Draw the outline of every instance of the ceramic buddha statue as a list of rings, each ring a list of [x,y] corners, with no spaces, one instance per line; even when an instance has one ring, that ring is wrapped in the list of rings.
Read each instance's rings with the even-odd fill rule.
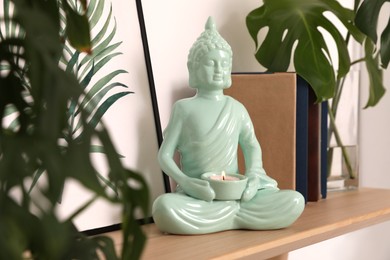
[[[305,205],[303,195],[293,190],[280,190],[277,186],[277,182],[268,176],[263,168],[261,148],[255,134],[249,114],[243,105],[231,97],[224,95],[223,90],[231,86],[232,54],[231,47],[220,35],[211,16],[206,23],[205,30],[195,42],[190,50],[188,57],[189,85],[197,91],[195,96],[177,101],[174,105],[168,125],[164,132],[164,138],[158,156],[159,163],[163,171],[176,181],[178,185],[175,192],[160,195],[154,202],[152,215],[157,226],[161,231],[174,234],[203,234],[234,229],[267,230],[284,228],[292,224],[301,214]],[[238,173],[237,150],[239,144],[245,157],[245,170],[244,174],[247,178],[247,184],[241,198],[236,200],[215,200],[215,193],[208,181],[201,178],[202,174],[208,172],[224,172]],[[177,150],[181,156],[180,166],[175,162],[174,155]]]

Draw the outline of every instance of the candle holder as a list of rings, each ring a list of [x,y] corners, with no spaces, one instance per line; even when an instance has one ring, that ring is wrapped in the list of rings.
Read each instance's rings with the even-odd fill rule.
[[[247,183],[247,177],[244,175],[234,173],[230,173],[225,175],[221,175],[221,173],[213,172],[208,172],[201,175],[201,178],[208,181],[215,192],[215,200],[237,200],[241,199],[241,197],[246,187]]]

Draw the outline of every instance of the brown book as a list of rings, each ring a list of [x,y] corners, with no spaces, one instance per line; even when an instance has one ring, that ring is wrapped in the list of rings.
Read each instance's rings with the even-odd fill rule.
[[[233,74],[232,79],[232,88],[225,90],[225,94],[231,96],[242,103],[247,109],[253,123],[256,135],[260,143],[262,149],[264,169],[270,177],[274,178],[278,183],[279,188],[284,189],[295,189],[296,151],[296,73],[273,73],[271,74]],[[244,172],[244,163],[242,154],[240,150],[239,159],[239,164],[240,172]]]

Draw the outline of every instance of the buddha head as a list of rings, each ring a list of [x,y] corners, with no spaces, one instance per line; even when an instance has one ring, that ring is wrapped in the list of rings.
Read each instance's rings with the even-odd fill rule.
[[[232,55],[232,50],[230,46],[221,36],[216,29],[216,25],[212,17],[209,17],[206,23],[204,32],[200,35],[191,48],[188,57],[187,65],[189,73],[189,83],[190,87],[198,89],[205,88],[214,90],[227,88],[231,86]]]

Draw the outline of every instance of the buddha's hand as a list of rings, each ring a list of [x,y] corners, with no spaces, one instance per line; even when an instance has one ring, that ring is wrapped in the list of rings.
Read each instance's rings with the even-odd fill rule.
[[[256,194],[258,190],[260,182],[260,178],[258,176],[254,175],[248,177],[248,180],[246,189],[245,189],[241,198],[241,199],[243,202],[250,201]]]
[[[185,180],[186,181],[180,183],[181,188],[183,189],[185,193],[194,198],[201,199],[199,200],[212,201],[215,197],[215,193],[213,189],[211,187],[208,181],[200,179],[187,177],[189,178]]]

